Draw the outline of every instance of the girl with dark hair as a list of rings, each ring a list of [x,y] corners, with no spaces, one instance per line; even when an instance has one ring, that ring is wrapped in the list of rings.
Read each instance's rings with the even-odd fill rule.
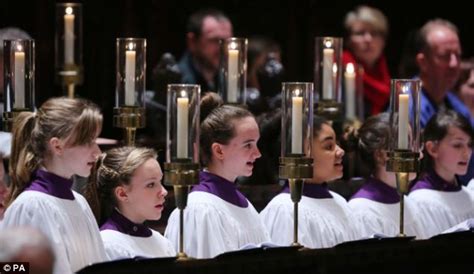
[[[366,120],[359,130],[351,133],[348,138],[348,146],[352,149],[356,151],[357,162],[365,178],[365,182],[359,190],[354,194],[349,202],[349,205],[353,211],[355,217],[360,221],[362,237],[371,237],[375,234],[380,234],[388,236],[396,236],[399,232],[399,222],[400,198],[397,190],[395,173],[386,171],[387,153],[386,149],[388,145],[390,130],[388,112],[371,117]],[[405,205],[404,230],[407,235],[413,236],[422,237],[423,232],[415,217],[416,215],[414,204],[408,197],[405,197]]]
[[[73,273],[88,265],[105,260],[105,254],[96,221],[88,204],[84,197],[72,190],[72,176],[76,174],[83,177],[88,177],[95,162],[100,153],[96,140],[102,128],[102,115],[96,106],[84,100],[63,98],[52,98],[45,102],[36,113],[28,112],[21,112],[14,122],[12,151],[10,162],[10,172],[12,180],[10,196],[6,203],[7,207],[2,225],[3,228],[25,225],[37,228],[47,236],[52,243],[55,255],[54,274]]]
[[[160,220],[167,192],[161,183],[163,174],[157,159],[157,155],[153,149],[129,147],[113,148],[102,155],[97,162],[86,191],[88,199],[97,218],[105,221],[99,221],[102,238],[108,259],[112,260],[139,257],[168,257],[177,255],[170,241],[157,232],[142,224],[147,220]]]
[[[255,160],[261,156],[257,143],[260,136],[259,129],[254,117],[248,110],[236,106],[222,105],[219,96],[209,92],[201,101],[200,154],[204,170],[200,174],[200,183],[193,187],[188,199],[188,204],[184,213],[184,228],[190,233],[185,235],[184,242],[185,252],[192,257],[201,258],[209,258],[228,251],[236,250],[248,244],[258,244],[269,241],[269,237],[254,207],[236,187],[235,182],[238,176],[251,176]],[[177,247],[179,236],[179,210],[174,210],[169,219],[165,234]]]
[[[408,196],[416,202],[420,213],[418,217],[423,221],[424,228],[428,237],[438,234],[449,228],[474,216],[474,194],[465,187],[458,183],[457,176],[464,175],[467,171],[472,152],[472,146],[473,130],[470,123],[466,118],[454,111],[449,110],[436,113],[431,119],[424,130],[424,151],[423,176],[413,185]]]
[[[335,132],[329,123],[321,117],[315,116],[313,120],[314,126],[314,134],[312,146],[314,159],[313,168],[313,178],[309,181],[305,181],[302,198],[299,204],[299,221],[298,226],[299,242],[306,247],[315,248],[331,247],[341,242],[355,240],[358,236],[358,226],[353,219],[346,201],[343,197],[329,190],[327,183],[343,176],[343,167],[342,162],[344,151],[337,145]],[[288,185],[282,192],[272,199],[265,209],[260,213],[260,217],[268,229],[273,243],[284,245],[290,245],[293,240],[293,203],[290,197]]]

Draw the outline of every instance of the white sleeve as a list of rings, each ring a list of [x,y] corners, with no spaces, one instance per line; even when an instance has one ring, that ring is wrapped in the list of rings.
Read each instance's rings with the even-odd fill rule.
[[[236,233],[230,227],[228,217],[214,206],[210,204],[189,204],[184,211],[184,249],[187,255],[196,258],[211,258],[217,255],[228,251],[235,250],[239,248],[233,239],[232,233]],[[175,249],[179,252],[179,210],[175,209],[170,216],[166,230],[165,235],[174,245]]]
[[[104,241],[104,246],[107,259],[111,261],[116,260],[132,258],[134,257],[132,253],[124,247],[119,244],[114,243],[112,242]]]
[[[293,241],[293,227],[294,213],[292,208],[284,204],[274,204],[270,202],[260,213],[260,217],[262,221],[270,235],[271,242],[278,245],[287,246],[291,245]],[[299,231],[299,237],[305,237],[305,235],[301,235],[301,231]]]
[[[49,207],[45,201],[35,200],[29,199],[27,203],[12,203],[7,210],[2,225],[3,228],[19,226],[28,226],[38,229],[48,237],[52,244],[55,255],[54,273],[57,274],[72,273],[72,269],[67,254],[67,250],[62,237],[65,235],[63,228],[58,221],[60,217]]]

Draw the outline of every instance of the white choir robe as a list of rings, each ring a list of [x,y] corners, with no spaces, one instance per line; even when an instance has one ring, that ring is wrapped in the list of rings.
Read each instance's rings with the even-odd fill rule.
[[[109,260],[113,260],[138,257],[150,258],[161,257],[172,257],[176,256],[176,252],[169,240],[156,231],[152,230],[152,235],[148,237],[143,237],[133,236],[114,230],[107,229],[100,232],[104,245],[107,257]]]
[[[467,186],[468,190],[473,191],[474,193],[474,179],[471,179],[468,184]]]
[[[105,252],[96,221],[86,200],[79,194],[73,191],[74,200],[61,199],[54,196],[37,191],[23,191],[6,210],[4,219],[2,225],[2,229],[18,226],[27,226],[35,228],[39,230],[47,236],[51,242],[55,255],[54,274],[64,274],[76,272],[89,265],[107,260],[106,259]]]
[[[413,200],[415,203],[419,213],[417,218],[419,218],[424,231],[424,235],[428,238],[441,233],[446,230],[470,218],[474,218],[474,194],[462,185],[461,190],[453,192],[443,191],[428,189],[419,189],[414,191],[409,194],[409,198]]]
[[[400,231],[399,225],[400,215],[400,203],[387,204],[365,198],[353,198],[348,203],[355,217],[361,226],[361,234],[363,238],[371,237],[376,234],[381,234],[387,236],[393,237],[398,235]],[[405,195],[404,202],[404,234],[408,236],[415,236],[420,239],[425,238],[423,234],[423,230],[417,220],[416,208],[413,202]]]
[[[268,233],[259,218],[258,213],[250,202],[246,208],[239,207],[222,199],[216,195],[201,191],[194,191],[189,194],[187,206],[184,211],[184,250],[188,256],[199,258],[211,258],[225,252],[237,250],[246,245],[251,244],[257,245],[271,241],[270,240]],[[179,210],[175,209],[170,216],[166,230],[165,235],[174,245],[175,249],[178,250],[179,234]]]
[[[360,238],[360,226],[353,217],[345,199],[337,193],[330,191],[333,198],[325,198],[319,199],[303,196],[299,204],[298,217],[298,239],[299,243],[308,248],[321,248],[332,247],[342,242],[355,240]],[[293,240],[293,228],[294,206],[289,193],[280,193],[270,201],[270,202],[260,214],[261,219],[266,226],[270,234],[272,242],[276,244],[288,246],[292,244]]]

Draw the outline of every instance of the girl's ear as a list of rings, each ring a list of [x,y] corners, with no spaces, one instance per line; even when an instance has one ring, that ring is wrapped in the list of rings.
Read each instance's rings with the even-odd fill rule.
[[[125,187],[123,186],[119,186],[115,188],[114,193],[117,200],[118,201],[123,202],[127,202],[128,200],[128,195]]]
[[[434,159],[436,159],[438,155],[438,146],[436,142],[432,141],[426,141],[424,146],[426,150],[429,155],[430,156]]]
[[[50,139],[48,143],[49,149],[53,155],[61,156],[63,154],[64,150],[64,146],[65,146],[64,142],[60,139],[56,137],[54,137]]]
[[[223,160],[224,158],[224,154],[223,149],[221,144],[214,142],[211,146],[211,148],[212,156],[219,160]]]

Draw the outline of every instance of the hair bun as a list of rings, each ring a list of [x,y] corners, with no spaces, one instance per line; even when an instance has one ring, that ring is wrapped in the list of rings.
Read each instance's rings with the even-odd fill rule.
[[[200,122],[201,122],[215,109],[216,109],[224,104],[224,103],[221,97],[216,93],[212,92],[208,92],[208,93],[204,95],[201,99],[200,106]]]

